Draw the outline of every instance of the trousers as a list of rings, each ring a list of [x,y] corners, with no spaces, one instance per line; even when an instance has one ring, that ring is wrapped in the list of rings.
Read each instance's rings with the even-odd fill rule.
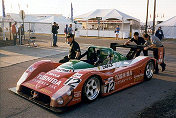
[[[53,46],[56,46],[57,40],[57,34],[53,34]]]

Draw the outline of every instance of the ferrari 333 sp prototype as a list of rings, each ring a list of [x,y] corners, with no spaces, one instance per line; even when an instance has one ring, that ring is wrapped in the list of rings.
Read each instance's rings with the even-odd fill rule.
[[[56,112],[60,112],[64,108],[68,108],[68,107],[84,101],[90,102],[95,100],[99,96],[106,96],[123,89],[136,84],[152,78],[155,65],[155,59],[151,57],[145,56],[140,56],[133,59],[129,60],[124,56],[118,52],[113,50],[112,48],[93,46],[89,47],[85,56],[85,60],[72,60],[63,64],[50,61],[51,60],[42,60],[35,63],[30,66],[23,74],[17,83],[16,87],[8,89],[19,95],[44,107]]]

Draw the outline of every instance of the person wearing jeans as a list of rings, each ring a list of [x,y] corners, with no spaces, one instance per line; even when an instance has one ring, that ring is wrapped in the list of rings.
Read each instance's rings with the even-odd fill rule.
[[[58,23],[57,25],[55,21],[52,27],[53,39],[53,45],[54,47],[58,47],[57,44],[57,37],[58,31],[57,31],[59,28]]]

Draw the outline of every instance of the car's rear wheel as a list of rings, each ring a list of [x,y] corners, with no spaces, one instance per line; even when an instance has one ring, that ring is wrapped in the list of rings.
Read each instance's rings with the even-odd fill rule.
[[[150,80],[152,78],[154,70],[154,62],[152,60],[148,61],[148,63],[146,65],[144,75],[144,79],[146,80]]]
[[[83,87],[83,99],[88,102],[94,101],[99,95],[100,93],[100,82],[98,78],[99,77],[94,76],[92,77],[90,77],[85,83]]]

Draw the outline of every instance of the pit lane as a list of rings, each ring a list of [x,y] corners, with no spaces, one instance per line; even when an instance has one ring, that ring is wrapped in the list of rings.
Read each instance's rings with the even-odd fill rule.
[[[51,112],[32,103],[20,97],[10,93],[7,88],[14,87],[16,83],[24,71],[32,64],[37,61],[44,59],[50,59],[54,61],[57,61],[62,58],[65,54],[63,53],[45,57],[25,62],[23,62],[13,65],[1,68],[0,69],[0,78],[1,76],[0,83],[1,88],[0,91],[0,117],[3,118],[31,118],[35,117],[42,118],[83,118],[98,118],[96,117],[107,118],[109,117],[114,118],[121,118],[136,117],[136,113],[144,109],[145,108],[149,107],[154,103],[163,99],[168,95],[173,93],[176,89],[176,76],[175,72],[176,63],[175,65],[176,55],[176,46],[175,48],[176,41],[166,40],[162,43],[166,46],[166,62],[167,66],[166,71],[162,72],[158,75],[154,75],[153,80],[145,82],[115,93],[109,96],[102,98],[97,99],[96,101],[90,104],[85,103],[81,103],[75,106],[67,112],[63,113],[55,113]],[[83,39],[77,39],[81,44],[86,43],[103,46],[108,46],[109,48],[109,43],[114,42],[118,42],[122,43],[122,40],[117,41],[111,40],[101,39],[97,39],[100,40],[101,44],[96,41],[96,39],[90,39],[89,40]],[[123,53],[127,52],[126,50],[121,52]]]

